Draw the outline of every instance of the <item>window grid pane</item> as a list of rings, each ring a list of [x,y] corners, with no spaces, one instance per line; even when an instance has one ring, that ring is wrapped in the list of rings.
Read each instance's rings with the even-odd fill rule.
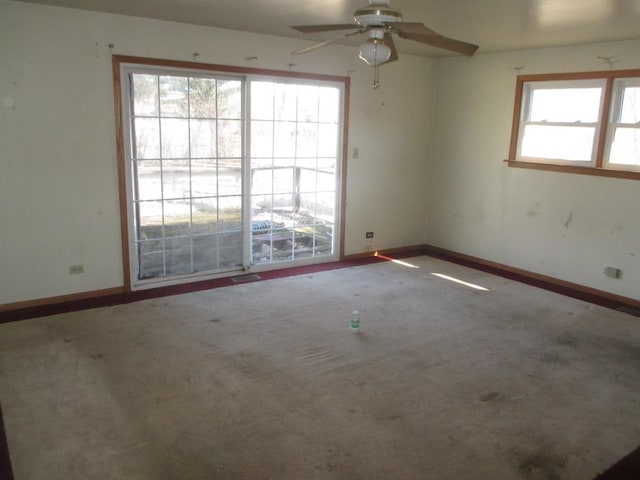
[[[223,80],[204,77],[132,73],[132,162],[134,181],[135,239],[138,255],[138,279],[146,279],[216,270],[242,265],[241,118],[241,102],[242,82],[238,80]]]
[[[334,88],[255,81],[251,83],[252,112],[251,133],[251,204],[252,262],[267,263],[329,255],[333,254],[334,246],[336,187],[336,168],[339,138],[338,134],[340,91]]]
[[[525,125],[521,146],[521,157],[541,158],[582,162],[591,162],[593,157],[593,149],[596,127],[553,126],[539,125]]]
[[[609,163],[615,165],[622,165],[627,166],[640,167],[640,127],[614,127],[613,139],[611,144],[609,156]]]
[[[542,122],[593,123],[598,121],[602,88],[559,88],[555,89],[547,88],[542,89],[533,88],[531,96],[528,121]]]

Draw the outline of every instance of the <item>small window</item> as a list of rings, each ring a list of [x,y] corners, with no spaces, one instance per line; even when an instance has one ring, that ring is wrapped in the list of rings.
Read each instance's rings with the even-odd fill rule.
[[[640,78],[619,80],[614,81],[612,113],[609,131],[606,164],[609,168],[640,170]]]
[[[593,72],[574,74],[518,76],[510,153],[508,162],[511,166],[640,179],[640,70],[612,72]]]

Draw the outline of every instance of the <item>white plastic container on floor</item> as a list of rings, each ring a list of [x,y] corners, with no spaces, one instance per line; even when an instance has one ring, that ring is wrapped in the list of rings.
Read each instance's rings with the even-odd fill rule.
[[[354,310],[352,313],[351,317],[350,326],[350,330],[354,333],[358,333],[360,330],[360,316],[358,311]]]

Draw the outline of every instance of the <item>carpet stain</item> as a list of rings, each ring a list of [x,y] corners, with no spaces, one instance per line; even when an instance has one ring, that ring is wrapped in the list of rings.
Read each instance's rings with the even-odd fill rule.
[[[568,461],[568,457],[554,452],[547,446],[541,446],[537,451],[519,452],[515,453],[518,463],[517,467],[521,478],[536,480],[560,480],[565,478],[564,471]]]
[[[558,353],[556,352],[545,352],[538,358],[541,362],[549,364],[566,364],[569,362],[564,358]]]
[[[490,402],[498,399],[500,396],[499,392],[495,391],[491,391],[483,394],[478,397],[480,401],[485,402]]]
[[[564,332],[556,338],[556,343],[566,346],[575,346],[578,344],[578,340],[577,336],[568,332]]]

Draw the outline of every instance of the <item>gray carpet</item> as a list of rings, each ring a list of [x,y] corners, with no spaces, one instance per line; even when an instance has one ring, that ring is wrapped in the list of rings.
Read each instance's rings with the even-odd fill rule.
[[[404,260],[406,265],[388,262],[246,284],[0,325],[0,393],[16,479],[521,479],[591,479],[639,445],[640,426],[640,330],[637,317],[593,305],[432,258],[422,256]],[[361,333],[349,332],[350,313],[356,308],[361,313]],[[486,292],[432,274],[438,273],[484,287]]]

